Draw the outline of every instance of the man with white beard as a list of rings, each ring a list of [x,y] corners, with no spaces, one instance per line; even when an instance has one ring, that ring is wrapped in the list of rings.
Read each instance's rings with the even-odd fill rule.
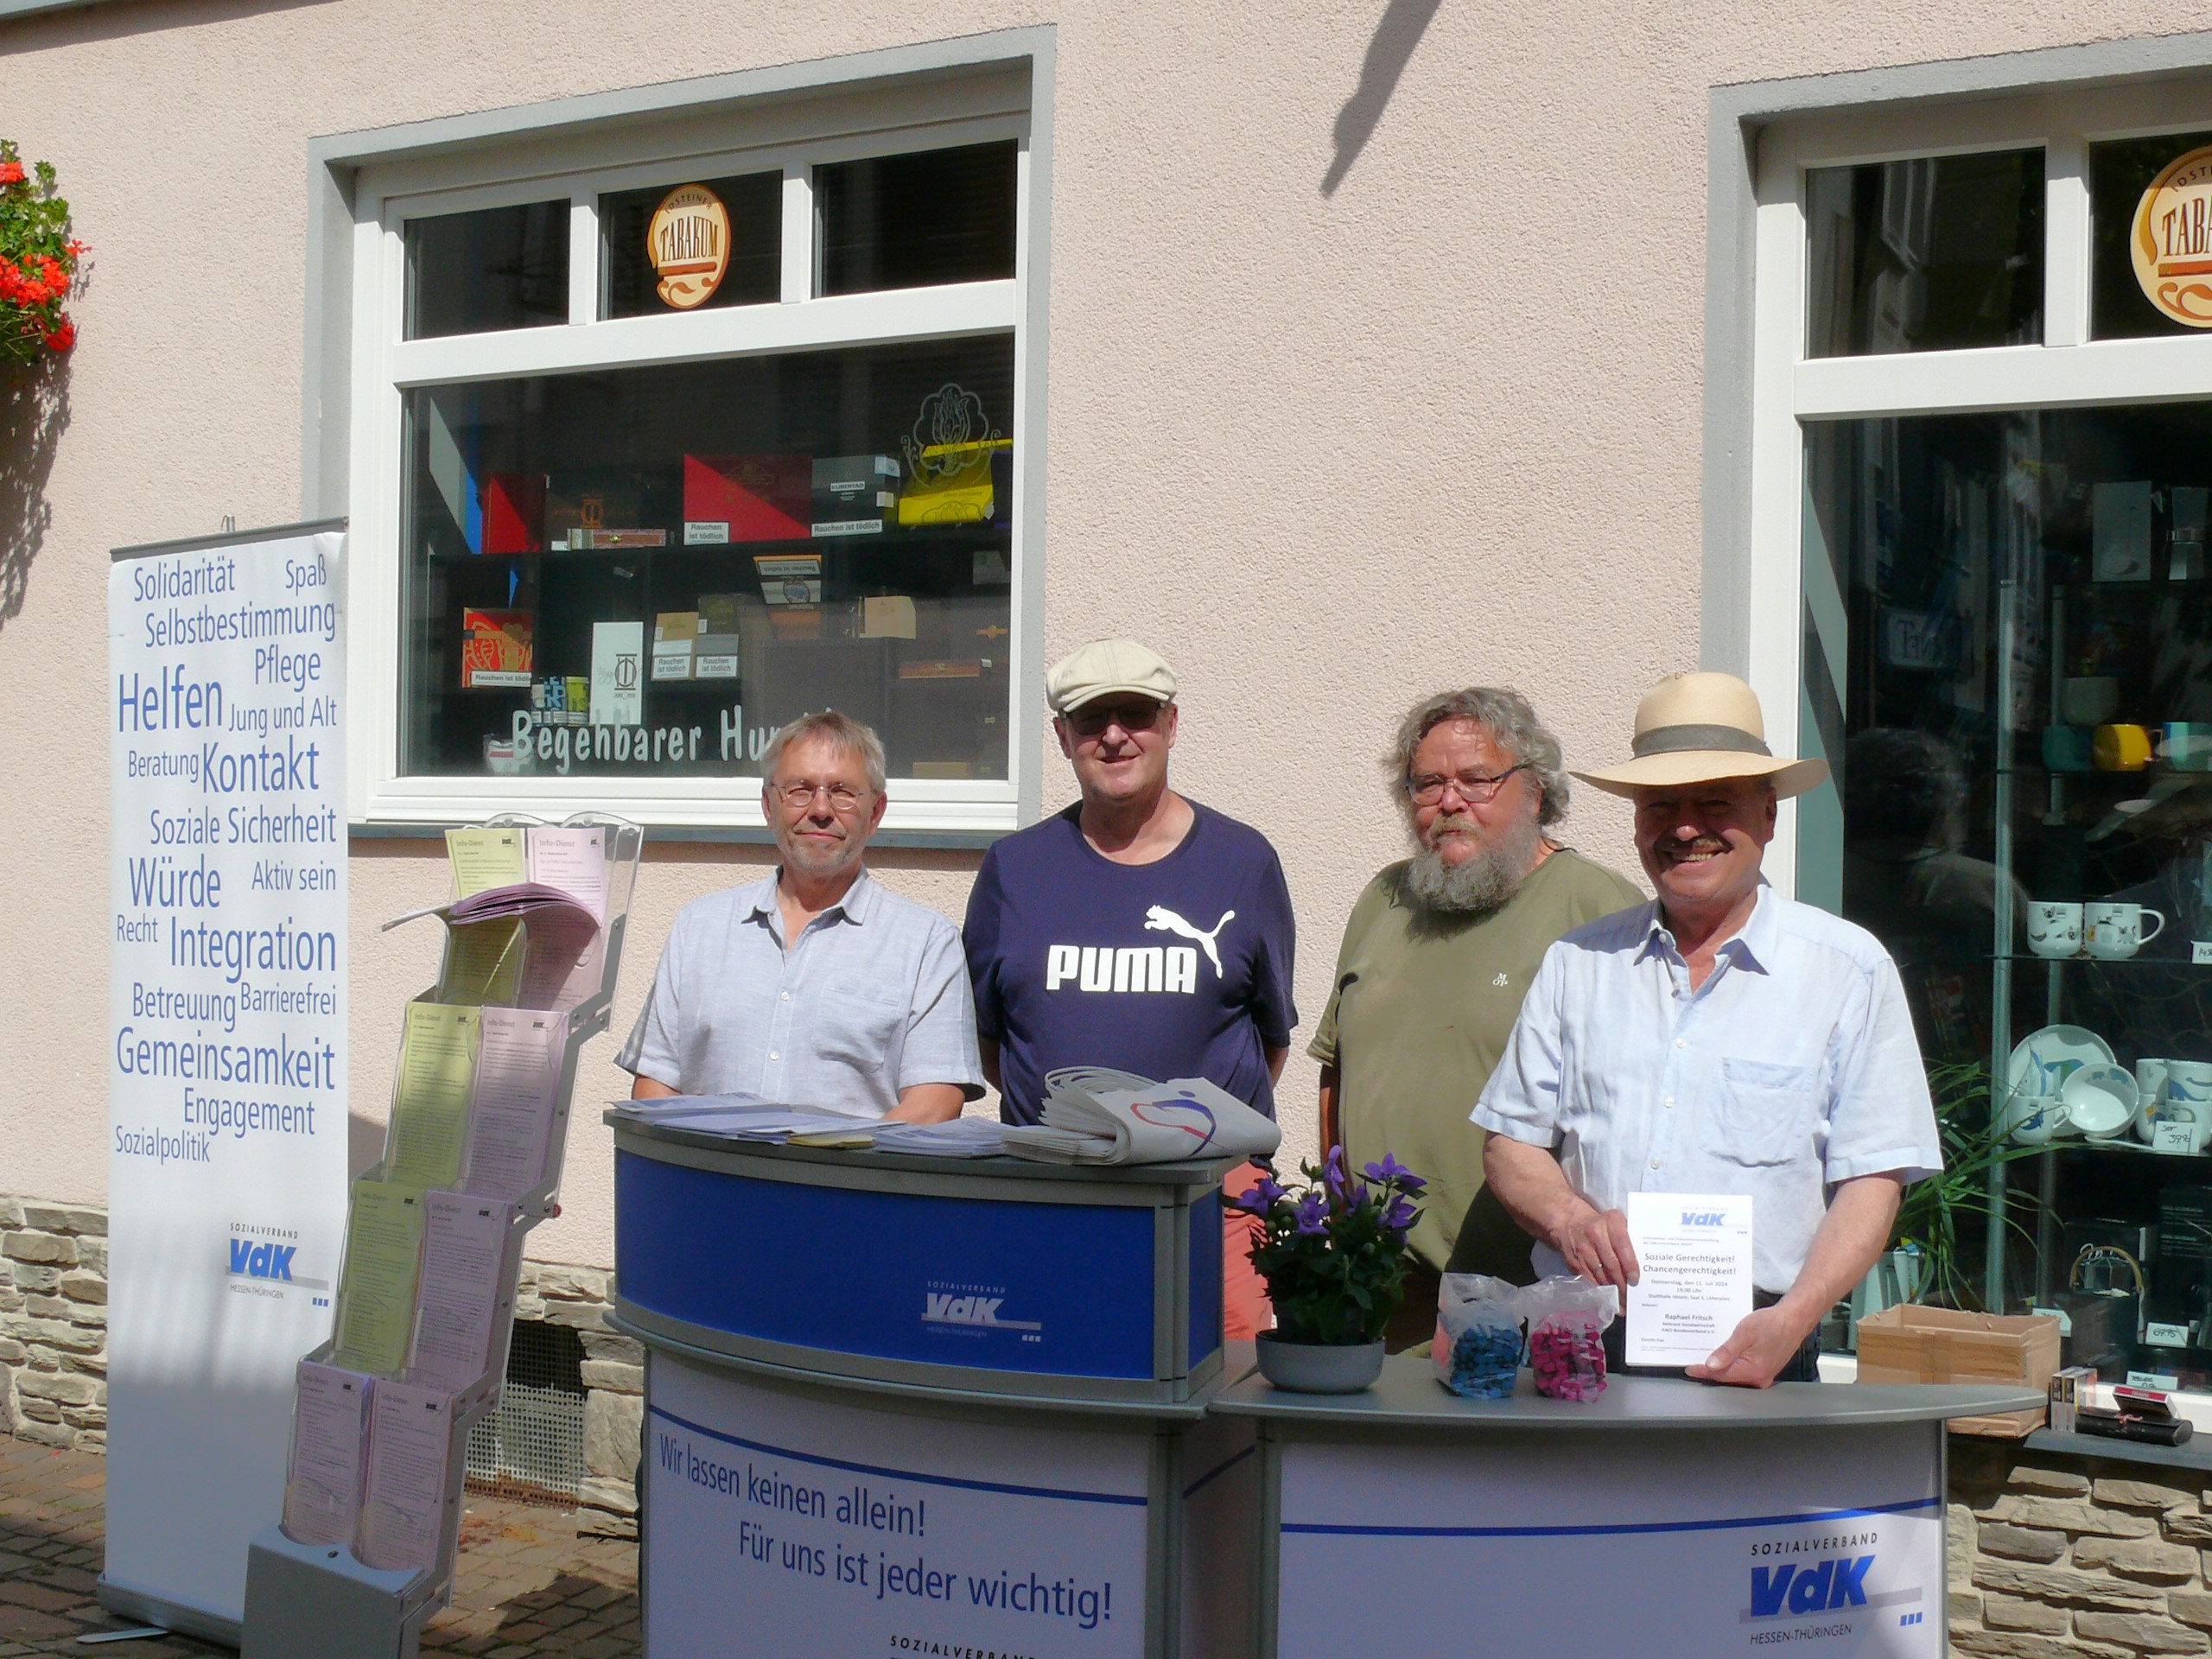
[[[1568,807],[1568,784],[1560,744],[1516,690],[1477,687],[1433,696],[1409,712],[1385,761],[1391,795],[1406,815],[1414,855],[1381,870],[1357,899],[1339,950],[1329,1002],[1308,1051],[1321,1062],[1320,1109],[1324,1148],[1344,1145],[1355,1170],[1389,1152],[1429,1182],[1424,1212],[1409,1241],[1418,1262],[1386,1339],[1393,1351],[1427,1341],[1433,1328],[1439,1274],[1447,1267],[1528,1278],[1529,1239],[1495,1202],[1481,1202],[1484,1134],[1471,1131],[1466,1115],[1503,1051],[1528,987],[1550,944],[1580,925],[1643,901],[1635,887],[1548,836]]]

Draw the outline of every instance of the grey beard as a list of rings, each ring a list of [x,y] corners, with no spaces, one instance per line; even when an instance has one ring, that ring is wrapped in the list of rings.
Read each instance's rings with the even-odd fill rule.
[[[1404,875],[1404,890],[1427,910],[1455,914],[1488,914],[1503,907],[1518,893],[1535,857],[1541,837],[1541,828],[1532,819],[1526,819],[1456,865],[1447,865],[1437,848],[1422,845],[1408,865]]]

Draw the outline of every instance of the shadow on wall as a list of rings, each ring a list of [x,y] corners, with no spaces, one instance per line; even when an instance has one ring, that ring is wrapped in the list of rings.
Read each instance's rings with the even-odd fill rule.
[[[53,511],[44,493],[61,435],[68,422],[69,359],[65,355],[33,365],[9,365],[0,370],[0,630],[21,613],[27,596],[31,569],[50,526]]]
[[[1367,48],[1357,85],[1339,111],[1332,129],[1336,154],[1321,181],[1320,191],[1325,197],[1332,196],[1370,139],[1408,64],[1441,0],[1389,0]]]

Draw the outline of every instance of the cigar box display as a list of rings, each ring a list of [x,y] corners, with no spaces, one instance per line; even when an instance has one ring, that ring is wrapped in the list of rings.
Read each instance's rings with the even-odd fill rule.
[[[701,620],[699,612],[663,613],[656,618],[649,677],[654,682],[692,679]]]
[[[998,514],[1000,473],[1010,469],[1011,439],[993,439],[982,442],[931,445],[922,448],[899,499],[897,518],[900,527],[977,524],[994,521]]]
[[[668,544],[668,533],[664,529],[632,528],[581,528],[569,532],[567,551],[592,551],[664,547]]]
[[[486,555],[512,555],[543,551],[548,480],[544,474],[504,473],[489,474],[483,486],[481,552]]]
[[[912,639],[917,637],[917,614],[913,598],[905,594],[868,597],[861,601],[861,638],[891,638]]]
[[[686,545],[713,545],[757,541],[807,538],[812,531],[812,462],[809,456],[788,454],[686,455],[683,459],[683,542]]]
[[[619,546],[665,545],[666,529],[657,530],[658,541],[626,542],[606,538],[640,534],[654,528],[646,522],[643,487],[635,474],[608,471],[553,475],[548,483],[543,512],[543,531],[551,550],[591,550]]]
[[[764,601],[772,607],[819,606],[823,599],[821,557],[812,555],[780,556],[765,555],[753,557]]]
[[[529,611],[469,608],[462,611],[461,683],[464,689],[505,688],[528,690],[531,685],[535,620]]]
[[[737,679],[741,658],[739,595],[734,593],[701,594],[698,601],[699,632],[694,658],[693,677],[696,679]]]
[[[852,455],[815,460],[811,467],[811,534],[817,537],[881,533],[896,512],[901,469],[899,461],[888,455]]]

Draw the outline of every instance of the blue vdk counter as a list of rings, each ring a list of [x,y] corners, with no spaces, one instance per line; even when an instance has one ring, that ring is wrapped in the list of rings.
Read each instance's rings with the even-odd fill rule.
[[[1103,1169],[742,1143],[609,1116],[616,1131],[617,1325],[649,1350],[640,1525],[646,1649],[654,1656],[975,1652],[1105,1658],[1236,1655],[1248,1648],[1258,1484],[1252,1424],[1205,1411],[1224,1376],[1220,1184],[1230,1160]]]

